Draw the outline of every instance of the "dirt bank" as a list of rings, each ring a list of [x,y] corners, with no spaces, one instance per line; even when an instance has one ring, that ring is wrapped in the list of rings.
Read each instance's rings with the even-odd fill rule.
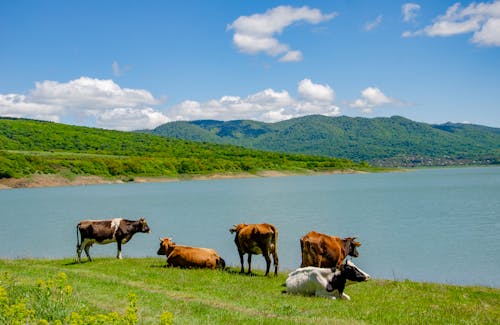
[[[307,173],[297,173],[282,171],[263,171],[256,173],[240,173],[218,174],[189,176],[173,177],[133,177],[133,179],[107,178],[96,176],[81,176],[65,177],[61,175],[33,175],[27,178],[4,178],[0,179],[0,189],[28,188],[49,187],[72,186],[99,184],[117,184],[131,182],[139,183],[154,182],[168,182],[190,180],[211,180],[237,178],[268,177],[278,177],[302,175],[337,174],[342,174],[363,173],[363,172],[351,170],[336,171],[316,173],[315,172]]]

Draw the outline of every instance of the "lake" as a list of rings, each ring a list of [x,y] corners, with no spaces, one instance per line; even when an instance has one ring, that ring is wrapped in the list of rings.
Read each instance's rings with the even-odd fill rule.
[[[362,244],[359,250],[360,256],[352,261],[376,278],[433,282],[466,285],[481,285],[500,287],[500,167],[420,169],[409,172],[365,174],[336,174],[330,175],[188,181],[160,183],[137,183],[48,188],[0,190],[1,221],[0,234],[0,258],[59,258],[75,256],[76,236],[76,224],[82,219],[106,219],[116,217],[135,219],[145,216],[152,230],[151,234],[137,234],[123,248],[123,257],[157,256],[160,261],[165,258],[156,255],[160,237],[169,236],[179,244],[215,248],[230,266],[239,266],[239,259],[230,229],[233,224],[269,222],[279,229],[278,248],[281,271],[293,270],[300,265],[299,238],[311,230],[344,237],[355,235]],[[116,256],[116,243],[104,246],[94,245],[90,251],[93,257]],[[253,258],[253,267],[263,269],[266,265],[261,255]]]

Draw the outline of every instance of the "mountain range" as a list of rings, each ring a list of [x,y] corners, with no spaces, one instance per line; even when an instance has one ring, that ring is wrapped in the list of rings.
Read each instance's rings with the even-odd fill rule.
[[[193,141],[236,145],[261,150],[345,158],[357,161],[366,161],[373,165],[386,166],[408,166],[478,164],[498,164],[500,160],[500,128],[496,128],[478,125],[457,123],[431,124],[413,121],[399,116],[375,118],[347,117],[348,116],[332,117],[317,115],[312,115],[273,123],[268,123],[249,120],[220,121],[214,120],[177,121],[164,124],[152,130],[142,130],[141,132]]]

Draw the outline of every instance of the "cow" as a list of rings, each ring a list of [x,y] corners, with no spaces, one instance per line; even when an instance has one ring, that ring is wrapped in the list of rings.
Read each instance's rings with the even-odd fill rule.
[[[355,242],[356,237],[349,237],[342,239],[338,237],[326,235],[315,231],[311,231],[301,238],[300,242],[302,258],[301,267],[312,266],[327,268],[340,266],[344,260],[346,256],[358,257],[359,255],[357,248],[362,244],[356,241]]]
[[[287,278],[286,283],[287,293],[322,297],[334,299],[343,299],[350,300],[349,296],[343,292],[346,285],[350,285],[358,282],[369,281],[370,275],[364,272],[350,261],[347,261],[338,268],[322,268],[310,266],[298,269],[290,273]]]
[[[81,260],[82,247],[87,255],[88,261],[92,261],[89,251],[90,247],[95,243],[102,244],[107,244],[113,242],[117,242],[117,258],[122,260],[121,245],[127,243],[133,236],[136,232],[149,233],[150,229],[145,219],[142,216],[139,220],[133,221],[120,218],[116,218],[109,220],[87,220],[79,222],[77,226],[77,247],[78,262],[82,261]]]
[[[252,254],[262,254],[266,261],[266,271],[265,276],[268,276],[271,262],[270,254],[273,254],[274,270],[274,275],[277,276],[279,262],[277,252],[277,248],[278,232],[276,227],[270,224],[264,223],[262,224],[241,224],[235,225],[230,229],[230,233],[236,233],[235,237],[235,241],[238,251],[240,257],[241,267],[240,273],[244,273],[244,266],[243,255],[248,253],[248,274],[251,274],[251,260]]]
[[[191,268],[208,268],[212,269],[219,268],[225,269],[225,262],[214,249],[194,247],[184,246],[178,245],[169,238],[160,238],[160,246],[157,252],[158,255],[166,255],[167,262],[167,266]]]

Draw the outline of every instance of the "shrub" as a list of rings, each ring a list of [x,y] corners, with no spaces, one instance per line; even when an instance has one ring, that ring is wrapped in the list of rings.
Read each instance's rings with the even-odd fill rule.
[[[38,280],[36,286],[30,286],[26,293],[20,294],[15,290],[23,290],[17,286],[13,285],[12,277],[8,273],[0,274],[0,324],[10,324],[14,325],[29,324],[54,324],[85,325],[133,325],[139,322],[137,302],[138,300],[136,294],[130,292],[128,295],[129,304],[123,316],[121,316],[116,312],[111,312],[107,314],[96,314],[91,312],[87,309],[82,309],[78,311],[70,311],[73,304],[72,298],[73,288],[67,284],[67,275],[61,271],[54,279],[44,280]],[[159,316],[159,324],[169,325],[173,323],[173,316],[170,312],[166,311]]]

